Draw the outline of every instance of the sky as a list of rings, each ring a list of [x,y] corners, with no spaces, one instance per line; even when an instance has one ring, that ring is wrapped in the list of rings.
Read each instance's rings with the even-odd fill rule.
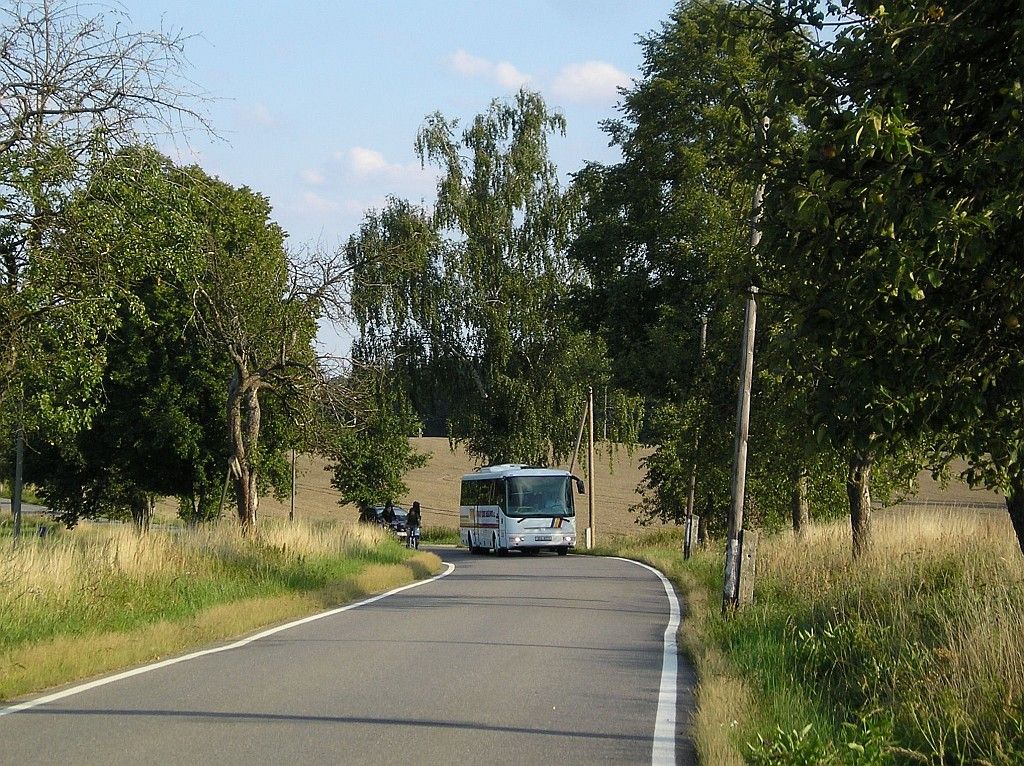
[[[209,98],[204,108],[219,138],[196,133],[163,140],[165,150],[235,185],[249,187],[271,199],[274,218],[285,230],[293,247],[316,244],[332,250],[356,232],[366,210],[382,207],[389,194],[431,205],[437,174],[421,167],[412,147],[424,117],[436,111],[465,124],[496,98],[512,96],[522,85],[537,91],[567,118],[567,136],[550,140],[551,154],[564,178],[588,161],[615,162],[619,155],[600,128],[599,121],[616,116],[617,87],[629,85],[643,63],[638,38],[659,28],[675,4],[670,0],[454,0],[362,0],[263,0],[122,0],[134,28],[176,30],[193,35],[186,49],[190,78]],[[344,331],[325,330],[320,339],[334,350],[346,344]]]

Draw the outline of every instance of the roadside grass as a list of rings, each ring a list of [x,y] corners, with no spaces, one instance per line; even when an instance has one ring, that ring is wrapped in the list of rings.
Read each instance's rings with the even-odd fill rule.
[[[875,514],[873,549],[856,562],[851,559],[848,524],[840,522],[812,527],[801,540],[788,533],[762,539],[759,547],[755,604],[724,619],[720,613],[723,557],[718,544],[683,563],[679,535],[660,532],[604,550],[646,561],[667,573],[684,595],[689,610],[682,628],[682,646],[695,662],[699,679],[694,735],[702,763],[801,764],[1014,764],[1024,763],[1024,562],[1006,518],[992,512],[934,511]]]
[[[233,522],[175,531],[154,530],[142,537],[125,525],[87,525],[52,538],[25,537],[15,546],[8,540],[0,544],[0,699],[10,699],[27,692],[148,661],[216,640],[231,638],[268,625],[358,599],[440,571],[441,561],[431,553],[407,551],[382,531],[362,525],[282,523],[264,522],[257,536],[243,537]]]
[[[44,503],[38,494],[37,489],[34,485],[26,484],[22,488],[22,502],[30,504],[39,505]],[[10,500],[12,488],[9,482],[0,482],[0,497]]]
[[[459,532],[457,528],[453,528],[441,526],[431,526],[422,528],[421,543],[445,545],[459,545]]]

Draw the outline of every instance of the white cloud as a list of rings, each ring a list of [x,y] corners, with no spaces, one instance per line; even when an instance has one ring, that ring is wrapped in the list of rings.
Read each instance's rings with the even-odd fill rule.
[[[521,72],[512,65],[506,62],[501,62],[494,66],[494,75],[500,85],[511,90],[518,90],[529,82],[531,77]]]
[[[393,176],[401,172],[401,165],[388,163],[383,154],[379,151],[363,147],[354,147],[349,150],[347,158],[349,167],[356,176],[361,178],[385,176],[386,177]]]
[[[265,103],[257,102],[238,107],[237,113],[241,121],[249,125],[253,125],[265,128],[276,128],[280,126],[280,121]]]
[[[493,65],[485,59],[470,54],[461,49],[450,57],[450,63],[453,69],[460,74],[468,76],[477,76],[486,74],[491,70]]]
[[[449,63],[452,69],[458,74],[469,77],[481,77],[495,81],[504,88],[511,90],[517,90],[532,80],[531,76],[522,72],[509,62],[495,62],[470,54],[461,48],[449,57]]]
[[[618,95],[618,88],[630,86],[631,81],[628,75],[607,62],[597,61],[587,61],[566,65],[558,72],[552,84],[552,92],[559,97],[574,101],[607,103],[615,100]]]
[[[338,203],[311,191],[306,191],[301,198],[301,208],[308,213],[321,214],[333,212],[339,209]]]
[[[320,170],[313,168],[301,170],[300,176],[303,182],[309,185],[315,186],[319,186],[324,184],[326,180],[325,176]]]
[[[345,164],[353,179],[367,185],[375,185],[378,181],[387,183],[389,193],[403,194],[414,193],[426,193],[436,188],[437,172],[431,167],[424,168],[417,160],[406,164],[391,162],[380,151],[364,147],[354,147],[345,152],[337,152],[334,157]]]

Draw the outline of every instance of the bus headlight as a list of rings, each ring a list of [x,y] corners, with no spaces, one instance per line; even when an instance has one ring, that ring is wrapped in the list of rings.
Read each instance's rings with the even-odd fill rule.
[[[510,541],[515,544],[519,544],[519,543],[523,542],[523,538],[519,536],[514,536],[510,538]]]
[[[570,543],[574,542],[574,537],[572,536],[568,535],[564,536],[564,541],[568,543]]]

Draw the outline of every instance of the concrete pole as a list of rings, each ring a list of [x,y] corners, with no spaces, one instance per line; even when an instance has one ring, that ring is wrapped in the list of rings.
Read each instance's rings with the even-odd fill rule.
[[[589,538],[589,548],[593,548],[596,544],[596,536],[594,526],[594,513],[595,509],[594,490],[594,432],[593,409],[593,389],[591,385],[588,389],[588,424],[589,428],[588,451],[588,506],[589,518],[588,522]]]
[[[734,469],[732,485],[723,592],[723,613],[738,605],[740,554],[745,486],[750,401],[752,378],[754,342],[756,327],[756,297],[758,290],[753,284],[749,289],[746,308],[743,341],[743,350],[734,455]],[[749,249],[756,264],[756,251],[762,236],[760,225],[765,191],[764,172],[762,164],[761,178],[753,190],[750,222]],[[764,116],[755,130],[755,139],[759,155],[762,162],[768,142],[768,133],[771,123],[769,116]]]

